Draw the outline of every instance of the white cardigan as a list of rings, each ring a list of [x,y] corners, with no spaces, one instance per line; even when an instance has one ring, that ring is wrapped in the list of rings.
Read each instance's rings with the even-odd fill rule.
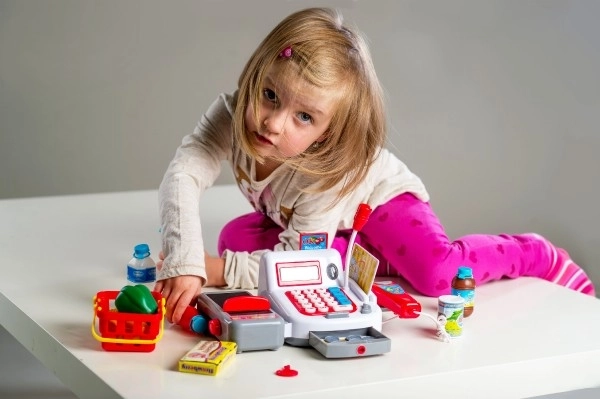
[[[228,161],[241,191],[255,209],[267,215],[283,229],[279,242],[272,250],[298,250],[300,233],[327,232],[330,246],[337,230],[351,229],[356,209],[360,203],[368,203],[373,209],[402,193],[411,192],[423,201],[429,201],[429,196],[421,180],[407,168],[405,164],[387,150],[382,150],[364,182],[350,194],[337,202],[333,208],[324,210],[336,198],[335,190],[317,194],[308,194],[303,189],[311,185],[311,181],[285,164],[276,169],[270,176],[261,181],[255,181],[255,161],[249,157],[233,142],[232,119],[237,97],[233,95],[221,94],[197,125],[193,133],[184,138],[165,174],[159,190],[159,199],[163,248],[165,259],[162,267],[157,276],[158,280],[183,275],[196,275],[206,278],[201,222],[199,216],[199,203],[202,193],[212,185],[220,173],[222,161]],[[251,253],[227,251],[222,255],[225,259],[225,278],[228,288],[250,289],[256,287],[258,279],[258,264],[264,250]]]

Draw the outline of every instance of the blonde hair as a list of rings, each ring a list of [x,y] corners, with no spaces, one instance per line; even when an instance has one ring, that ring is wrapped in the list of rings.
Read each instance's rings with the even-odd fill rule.
[[[382,89],[378,80],[366,42],[359,33],[343,26],[341,15],[334,10],[326,8],[310,8],[290,14],[270,32],[250,57],[238,81],[238,100],[234,117],[234,137],[245,152],[259,161],[264,161],[255,151],[246,132],[244,117],[247,106],[253,106],[255,121],[259,119],[258,111],[264,77],[271,66],[277,62],[293,63],[289,70],[297,72],[298,76],[314,86],[331,92],[336,100],[334,113],[324,141],[317,146],[312,146],[299,156],[284,161],[309,176],[313,176],[317,182],[315,191],[326,191],[341,183],[338,198],[348,194],[363,181],[386,139],[386,124]],[[279,57],[280,52],[289,46],[292,50],[292,57]]]

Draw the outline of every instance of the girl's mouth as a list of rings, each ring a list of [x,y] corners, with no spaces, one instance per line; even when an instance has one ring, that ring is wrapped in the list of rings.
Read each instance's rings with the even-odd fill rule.
[[[273,145],[273,143],[271,141],[257,133],[255,133],[255,136],[258,142],[264,144],[269,145]]]

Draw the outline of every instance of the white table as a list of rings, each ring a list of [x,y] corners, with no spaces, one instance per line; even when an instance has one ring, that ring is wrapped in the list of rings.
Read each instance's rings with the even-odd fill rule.
[[[200,338],[168,324],[163,338],[152,353],[123,353],[103,351],[90,332],[92,317],[92,297],[100,290],[117,290],[126,284],[125,266],[136,243],[147,242],[156,258],[160,245],[156,191],[130,192],[8,200],[0,201],[0,257],[2,274],[0,286],[0,323],[81,398],[253,398],[312,398],[325,397],[364,398],[374,394],[380,397],[408,397],[412,398],[453,397],[519,398],[600,386],[600,301],[537,279],[527,278],[497,282],[478,288],[475,312],[465,323],[465,336],[446,344],[434,339],[434,324],[426,318],[387,321],[382,332],[392,339],[392,352],[376,357],[338,360],[324,359],[316,350],[285,346],[279,350],[241,353],[222,373],[213,377],[176,372],[177,360]],[[233,186],[213,187],[204,198],[201,214],[208,248],[216,249],[216,237],[224,222],[251,210]],[[277,377],[274,372],[287,364],[300,372],[295,378]],[[436,299],[417,296],[427,313],[435,313]]]

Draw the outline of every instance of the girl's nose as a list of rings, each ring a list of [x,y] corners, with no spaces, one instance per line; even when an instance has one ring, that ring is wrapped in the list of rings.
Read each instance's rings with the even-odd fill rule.
[[[275,109],[268,113],[263,120],[263,124],[267,131],[271,133],[275,133],[279,134],[284,132],[286,120],[287,120],[288,114],[279,109]]]

